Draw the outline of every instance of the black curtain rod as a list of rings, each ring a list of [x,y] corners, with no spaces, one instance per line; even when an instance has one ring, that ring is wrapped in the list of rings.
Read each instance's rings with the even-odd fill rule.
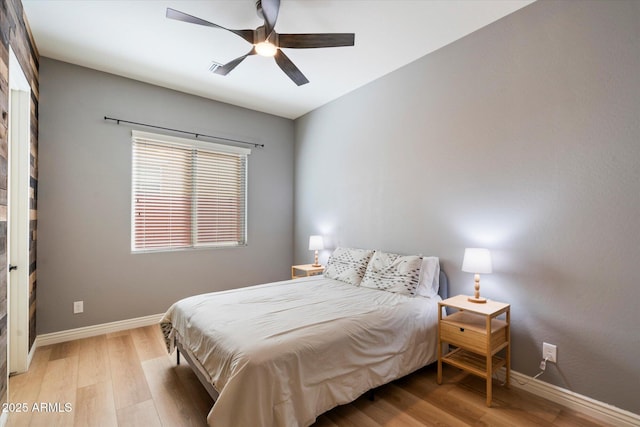
[[[196,138],[203,137],[226,141],[242,144],[251,145],[257,148],[264,148],[264,144],[261,144],[228,138],[187,131],[175,129],[153,125],[142,123],[104,116],[104,120],[108,120],[116,122],[116,124],[124,123],[131,124],[163,130],[185,134],[192,135]]]

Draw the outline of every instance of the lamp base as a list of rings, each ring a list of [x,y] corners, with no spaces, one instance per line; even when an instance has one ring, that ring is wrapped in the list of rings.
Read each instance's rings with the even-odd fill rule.
[[[468,297],[468,301],[470,302],[477,303],[486,303],[487,301],[487,299],[486,298],[478,297],[479,298],[472,297]]]
[[[323,266],[319,263],[318,254],[318,250],[315,250],[314,263],[313,262],[312,267],[317,268]]]

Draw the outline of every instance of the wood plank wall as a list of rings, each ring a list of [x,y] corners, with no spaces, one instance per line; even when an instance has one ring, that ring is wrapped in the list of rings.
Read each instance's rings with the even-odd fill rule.
[[[13,50],[31,86],[31,138],[30,159],[31,163],[30,196],[30,236],[29,240],[30,262],[29,270],[30,276],[29,317],[29,348],[33,345],[35,339],[36,313],[36,248],[37,212],[37,171],[39,77],[38,73],[39,63],[39,55],[20,0],[1,0],[0,7],[0,171],[0,394],[3,403],[6,399],[7,381],[6,383],[7,363],[6,357],[7,339],[7,286],[6,279],[7,257],[7,180],[9,89],[8,81],[9,67],[9,45]]]

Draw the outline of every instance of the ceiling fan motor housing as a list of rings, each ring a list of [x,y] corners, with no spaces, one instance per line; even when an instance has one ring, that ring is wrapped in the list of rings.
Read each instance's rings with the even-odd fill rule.
[[[260,0],[256,0],[256,9],[258,17],[264,20],[265,19],[264,16],[262,6],[262,1]]]

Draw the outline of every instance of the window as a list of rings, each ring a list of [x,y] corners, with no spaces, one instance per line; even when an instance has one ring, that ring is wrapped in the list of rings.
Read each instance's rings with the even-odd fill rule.
[[[205,247],[241,246],[246,244],[246,198],[248,149],[142,132],[132,131],[132,251],[166,250]]]

